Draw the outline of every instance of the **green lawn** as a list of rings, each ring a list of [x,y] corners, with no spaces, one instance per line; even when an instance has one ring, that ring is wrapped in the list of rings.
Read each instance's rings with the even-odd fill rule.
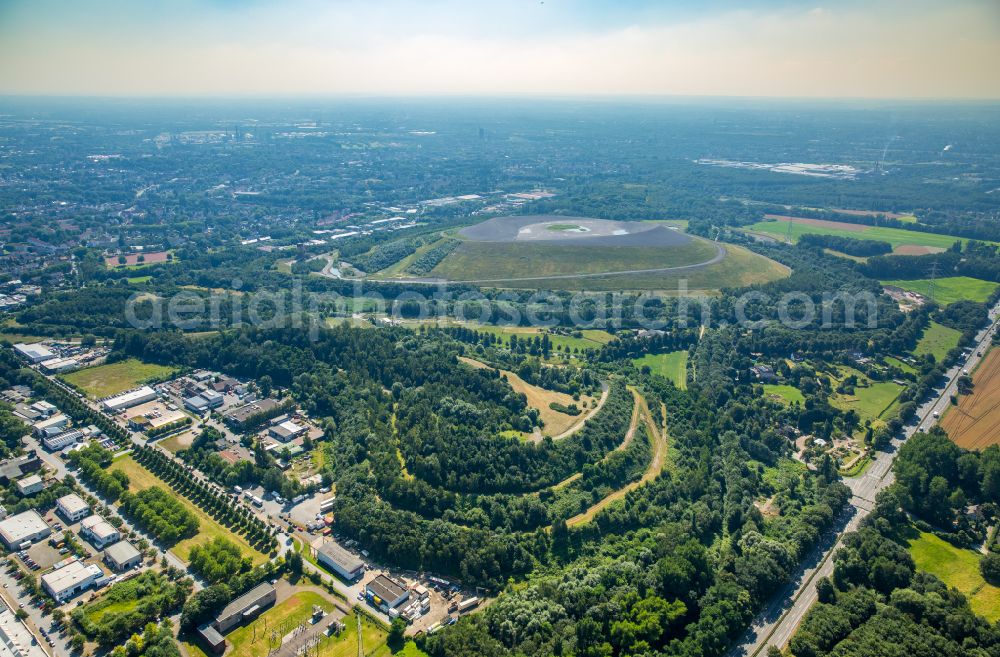
[[[961,334],[958,330],[931,321],[914,350],[914,355],[932,354],[938,362],[942,361],[950,350],[958,345]]]
[[[548,337],[552,344],[554,354],[558,352],[556,347],[562,347],[561,352],[568,353],[574,350],[599,349],[602,345],[616,338],[604,330],[583,330],[580,337],[572,335],[565,335],[549,333]],[[501,338],[505,345],[509,344],[511,335],[517,335],[518,340],[531,340],[537,335],[541,335],[542,331],[535,327],[474,325],[469,327],[477,331],[493,334]]]
[[[464,242],[433,269],[429,275],[455,281],[518,279],[534,276],[538,277],[651,269],[697,264],[712,259],[716,254],[716,247],[707,240],[696,238],[687,244],[672,247],[646,246],[597,248],[571,243],[560,244],[525,242]]]
[[[144,276],[130,277],[126,279],[129,284],[143,284],[149,282],[153,277],[149,275]]]
[[[788,235],[795,243],[802,235],[809,234],[833,235],[857,239],[885,241],[891,244],[894,249],[906,245],[927,246],[946,250],[956,241],[966,242],[967,240],[951,236],[892,228],[843,224],[844,228],[832,226],[820,226],[782,220],[765,220],[744,227],[747,231],[769,234],[783,240]]]
[[[312,609],[315,604],[329,612],[335,607],[330,600],[313,591],[298,591],[289,598],[269,609],[251,622],[234,630],[225,637],[230,645],[226,653],[232,657],[264,657],[276,646],[272,637],[277,632],[277,642],[301,623],[306,622],[312,615]],[[353,655],[357,654],[356,643]]]
[[[872,382],[866,387],[859,386],[855,388],[853,395],[836,395],[831,398],[831,404],[842,410],[856,410],[862,420],[886,419],[891,413],[891,408],[904,387],[891,382]]]
[[[907,373],[911,373],[915,374],[917,371],[913,366],[897,358],[891,356],[883,358],[886,364],[896,367],[902,371]]]
[[[961,591],[969,600],[972,611],[992,622],[1000,618],[1000,588],[990,585],[982,578],[979,568],[980,554],[971,550],[958,548],[932,534],[920,533],[919,537],[909,540],[910,551],[916,565],[920,569],[935,575],[948,585]]]
[[[136,359],[129,359],[115,363],[86,368],[58,376],[63,380],[81,389],[92,398],[98,399],[134,388],[144,382],[168,376],[177,370],[174,368],[140,361]]]
[[[894,280],[880,281],[884,285],[890,285],[914,292],[930,298],[943,305],[947,305],[962,300],[969,300],[979,302],[985,302],[998,286],[998,283],[964,276],[939,278],[934,280],[927,279],[913,280]]]
[[[266,560],[265,556],[256,550],[241,536],[229,530],[185,497],[177,494],[177,499],[199,519],[199,531],[195,536],[182,540],[175,545],[170,550],[181,559],[187,562],[192,547],[205,544],[217,537],[222,537],[236,544],[246,556],[250,557],[256,566]],[[136,492],[154,486],[158,486],[169,491],[172,487],[134,460],[130,454],[115,459],[110,469],[124,471],[129,477],[129,491]]]
[[[763,387],[765,395],[773,395],[779,397],[783,403],[790,404],[795,403],[804,404],[804,397],[799,389],[790,385],[766,384]]]
[[[686,369],[688,358],[688,353],[685,349],[663,354],[647,354],[642,357],[632,360],[636,367],[648,366],[652,372],[671,380],[678,388],[686,389]]]

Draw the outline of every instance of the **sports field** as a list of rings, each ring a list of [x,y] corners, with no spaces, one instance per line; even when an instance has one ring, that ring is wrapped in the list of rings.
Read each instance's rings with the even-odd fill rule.
[[[949,351],[958,345],[961,335],[960,331],[931,321],[915,348],[914,355],[932,354],[938,363],[943,361]]]
[[[680,389],[686,389],[686,369],[688,358],[688,351],[683,350],[662,354],[647,354],[632,361],[636,367],[648,366],[653,373],[663,376],[671,381]]]
[[[195,536],[182,540],[175,545],[170,550],[181,559],[187,561],[192,547],[205,544],[217,537],[222,537],[236,544],[244,554],[252,559],[255,565],[262,563],[266,560],[265,556],[251,547],[243,537],[229,530],[185,497],[177,494],[177,499],[199,519],[199,531]],[[169,491],[172,487],[134,460],[131,455],[126,455],[115,460],[111,466],[110,470],[121,470],[129,476],[129,491],[134,492],[157,486]]]
[[[880,281],[884,285],[889,285],[920,294],[933,300],[943,305],[948,305],[957,301],[966,300],[981,302],[985,302],[998,286],[998,283],[964,276],[958,277],[948,277],[932,280],[928,279],[912,280],[894,280]]]
[[[120,362],[82,369],[58,376],[63,380],[81,389],[91,398],[98,399],[134,388],[147,381],[168,376],[177,370],[174,368],[140,361],[136,359],[128,359]]]
[[[963,242],[967,240],[950,236],[893,228],[879,227],[831,221],[793,217],[782,217],[768,215],[775,218],[745,226],[746,231],[766,234],[781,240],[789,238],[795,243],[802,235],[809,234],[832,235],[867,240],[875,240],[887,242],[892,245],[895,252],[915,255],[949,249],[957,240]]]
[[[987,583],[980,574],[979,565],[981,555],[971,550],[957,548],[931,533],[920,533],[918,537],[909,540],[911,554],[918,569],[934,574],[948,585],[957,589],[967,597],[973,612],[984,617],[992,623],[1000,618],[1000,588]]]
[[[984,449],[990,445],[1000,443],[1000,433],[996,430],[1000,422],[1000,349],[990,349],[980,364],[972,374],[974,386],[972,394],[960,396],[958,406],[950,406],[941,421],[941,425],[956,444],[967,449]]]

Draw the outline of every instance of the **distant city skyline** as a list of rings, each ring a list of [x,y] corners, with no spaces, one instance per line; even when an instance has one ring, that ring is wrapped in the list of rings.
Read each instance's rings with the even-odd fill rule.
[[[1000,4],[995,0],[960,0],[944,3],[921,0],[851,0],[811,4],[782,0],[681,2],[641,0],[519,0],[491,3],[455,0],[402,1],[234,0],[181,0],[174,2],[0,0],[0,94],[23,95],[158,96],[301,95],[658,95],[964,99],[1000,99]]]

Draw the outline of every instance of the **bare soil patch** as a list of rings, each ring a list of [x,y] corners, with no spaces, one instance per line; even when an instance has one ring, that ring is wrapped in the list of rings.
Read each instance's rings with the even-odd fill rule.
[[[894,254],[905,255],[924,255],[942,252],[946,250],[938,247],[915,245],[902,245],[894,249]]]
[[[525,395],[529,406],[538,410],[540,418],[544,424],[543,430],[546,435],[564,437],[579,428],[591,416],[590,407],[595,404],[596,397],[583,396],[576,402],[569,394],[547,390],[526,382],[513,372],[500,370],[515,392]],[[550,408],[552,402],[568,407],[574,403],[581,410],[581,414],[574,416]],[[487,364],[461,356],[461,361],[477,369],[489,368]],[[588,408],[584,410],[584,403]]]

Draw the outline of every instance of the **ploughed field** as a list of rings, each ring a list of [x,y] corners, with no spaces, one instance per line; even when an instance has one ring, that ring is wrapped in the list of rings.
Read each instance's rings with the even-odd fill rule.
[[[973,390],[971,395],[961,395],[957,406],[951,406],[942,419],[941,425],[956,444],[967,449],[984,449],[990,445],[1000,443],[1000,433],[996,428],[1000,422],[1000,349],[993,348],[986,356],[973,374]]]

